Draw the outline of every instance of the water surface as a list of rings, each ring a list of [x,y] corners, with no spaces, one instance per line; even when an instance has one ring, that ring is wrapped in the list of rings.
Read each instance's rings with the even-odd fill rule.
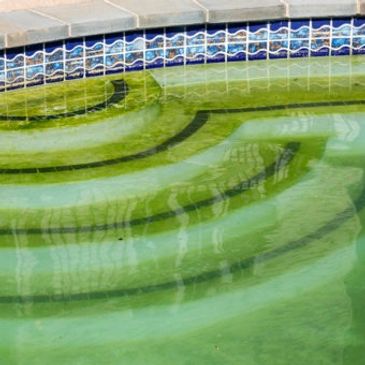
[[[357,365],[363,364],[365,345],[364,281],[365,269],[365,176],[365,68],[362,58],[335,58],[190,66],[116,75],[6,93],[0,96],[0,364],[140,364]]]

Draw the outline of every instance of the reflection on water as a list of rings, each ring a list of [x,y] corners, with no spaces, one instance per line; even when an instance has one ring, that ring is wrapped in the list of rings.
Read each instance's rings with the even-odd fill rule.
[[[0,105],[6,106],[0,126],[0,214],[0,324],[0,357],[4,364],[281,364],[361,364],[363,360],[365,317],[362,310],[364,298],[364,177],[365,155],[364,146],[365,70],[356,57],[337,60],[306,60],[177,68],[122,75],[126,87],[116,103],[108,103],[116,92],[111,80],[121,80],[121,75],[0,95]],[[63,116],[47,118],[57,112],[62,109]],[[87,113],[63,114],[83,109]]]

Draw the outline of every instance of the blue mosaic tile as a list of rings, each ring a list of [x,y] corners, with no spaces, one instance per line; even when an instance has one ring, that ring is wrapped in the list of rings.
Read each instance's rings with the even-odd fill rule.
[[[44,63],[44,48],[43,44],[39,44],[41,45],[34,45],[25,47],[25,53],[26,57],[25,60],[25,65],[27,66],[36,65],[40,65]]]
[[[131,65],[136,62],[141,61],[143,61],[144,57],[144,55],[142,51],[138,51],[140,52],[127,52],[125,55],[125,63],[129,65]]]
[[[177,28],[168,28],[166,31],[165,47],[168,48],[175,48],[184,47],[185,43],[185,29],[184,27],[181,27]]]
[[[310,51],[306,49],[301,49],[297,51],[292,51],[289,53],[289,57],[292,58],[296,58],[309,57],[310,53]]]
[[[321,56],[338,56],[352,54],[365,54],[365,16],[354,18],[316,19],[311,20],[303,19],[248,23],[215,24],[174,27],[117,33],[81,38],[11,49],[0,52],[0,92],[3,87],[8,89],[58,81],[69,79],[142,69],[195,63],[255,60],[274,58]]]
[[[47,76],[51,76],[54,72],[55,73],[62,71],[63,73],[64,69],[64,63],[62,62],[57,62],[55,63],[50,63],[46,65],[46,74]]]
[[[15,89],[22,88],[25,86],[25,81],[24,68],[17,68],[19,69],[15,69],[7,70],[6,75],[6,88],[7,90],[11,90]]]
[[[356,27],[361,27],[365,26],[365,17],[355,17],[357,18],[353,18],[353,26]]]
[[[123,64],[124,62],[124,54],[114,54],[112,55],[107,55],[105,58],[105,62],[107,67],[110,68],[118,64],[118,63]]]
[[[125,61],[124,54],[115,54],[111,55],[107,55],[105,58],[105,66],[106,72],[107,74],[112,73],[120,72],[124,70],[124,63]]]
[[[329,39],[329,38],[331,34],[331,30],[330,21],[326,20],[313,20],[312,23],[312,28],[313,26],[312,33],[312,38],[315,39],[321,38],[325,38]]]
[[[267,52],[265,51],[260,51],[260,52],[253,54],[248,54],[248,60],[252,60],[250,61],[257,60],[263,60],[267,59]]]
[[[267,57],[267,42],[255,42],[253,43],[249,43],[248,46],[248,53],[249,57],[248,58],[249,60],[253,60],[266,59]]]
[[[311,56],[328,56],[330,53],[330,39],[328,38],[320,38],[316,39],[312,39],[311,48]]]
[[[353,20],[353,36],[365,36],[365,18],[356,18],[354,19]]]
[[[88,57],[102,56],[104,53],[104,37],[102,36],[95,36],[93,37],[86,37],[85,40],[85,56]]]
[[[5,58],[4,51],[0,51],[0,72],[4,71],[5,67]]]
[[[254,23],[249,25],[249,41],[261,41],[268,40],[268,24],[266,23]]]
[[[228,44],[227,47],[227,60],[229,61],[233,61],[246,60],[246,53],[247,47],[245,43],[240,43],[242,44],[237,43],[235,44]]]
[[[328,38],[319,38],[315,39],[312,39],[311,45],[311,49],[314,50],[318,50],[324,47],[330,47],[330,39]]]
[[[309,19],[294,19],[289,21],[289,26],[292,31],[296,31],[304,27],[310,27],[311,23]]]
[[[228,23],[226,26],[227,32],[232,34],[236,33],[241,30],[246,30],[247,32],[248,27],[248,23],[246,22],[238,22],[234,23]]]
[[[278,21],[276,22],[271,22],[269,28],[270,28],[269,39],[272,40],[287,40],[289,36],[288,21]]]
[[[72,60],[69,60],[65,62],[65,66],[66,78],[68,80],[80,78],[84,77],[85,69],[84,64],[84,60],[82,59],[76,59]]]
[[[146,64],[146,68],[154,68],[163,66],[164,62],[164,50],[160,48],[161,49],[153,49],[146,51],[145,56]]]
[[[351,54],[351,43],[349,38],[347,39],[341,38],[343,39],[332,39],[332,44],[331,55],[334,56],[346,56],[350,54]],[[340,46],[338,45],[341,44]]]
[[[32,86],[39,85],[44,83],[45,75],[44,65],[38,65],[34,66],[26,67],[25,71],[27,86]]]
[[[94,68],[90,69],[92,70],[86,69],[85,72],[85,76],[88,77],[104,75],[105,71],[105,67],[102,65],[103,66],[98,66]]]
[[[227,53],[230,53],[228,54],[233,55],[238,52],[246,52],[247,48],[247,44],[245,43],[232,43],[227,45]]]
[[[227,54],[227,61],[233,62],[238,61],[246,61],[247,59],[247,53],[245,52],[238,52],[234,54]]]
[[[5,76],[5,72],[1,71],[0,74],[0,92],[1,92],[5,91],[6,87],[6,83],[5,80],[6,80]]]
[[[207,27],[206,36],[206,40],[208,45],[215,44],[225,44],[226,40],[226,25],[224,24],[217,24],[215,25],[208,25]]]
[[[165,66],[168,67],[175,66],[184,65],[185,61],[187,62],[184,56],[185,52],[183,48],[178,48],[176,49],[170,49],[166,50],[165,55]]]
[[[73,72],[78,69],[80,68],[84,68],[84,64],[83,59],[74,59],[76,60],[72,60],[66,61],[65,65],[65,69],[67,73]]]
[[[308,20],[294,20],[290,22],[290,38],[293,39],[308,39],[310,36],[310,21]]]
[[[219,44],[215,45],[208,45],[207,47],[207,51],[206,53],[209,58],[209,56],[213,56],[219,52],[225,54],[226,49],[225,44]]]
[[[144,51],[145,47],[145,43],[144,36],[143,32],[139,31],[141,32],[126,32],[125,35],[125,51],[128,52],[137,52]]]
[[[207,63],[223,62],[225,61],[226,53],[225,55],[226,48],[225,44],[222,44],[218,45],[208,45],[206,55]]]
[[[342,47],[347,46],[349,47],[351,45],[350,38],[333,38],[331,44],[331,48],[333,48],[337,49]]]
[[[334,19],[332,22],[332,37],[349,37],[351,36],[352,28],[351,19],[349,18],[345,18],[347,19]]]
[[[66,41],[65,44],[65,57],[67,60],[70,59],[75,59],[84,57],[84,43],[82,38],[78,38],[80,39],[75,39]]]
[[[24,48],[22,47],[20,48],[10,49],[6,50],[6,68],[9,69],[24,67],[25,61]]]
[[[205,27],[199,26],[192,26],[186,28],[186,45],[189,46],[200,45],[204,45],[205,43],[205,35],[206,37]]]
[[[352,54],[355,55],[361,55],[365,54],[365,49],[363,48],[360,49],[352,50]]]
[[[24,74],[24,69],[14,69],[12,70],[8,70],[7,73],[6,78],[7,76],[7,82],[10,83],[20,82],[24,82],[25,79]]]
[[[146,39],[145,42],[146,50],[149,49],[163,49],[164,47],[164,38],[165,40],[163,28],[158,30],[150,30],[146,31],[145,35]]]
[[[290,50],[295,51],[297,51],[305,48],[308,49],[309,49],[309,47],[310,43],[308,39],[300,39],[296,40],[291,40],[290,43]]]
[[[103,56],[99,56],[97,57],[90,57],[85,59],[86,76],[91,76],[102,75],[104,72],[104,58]]]
[[[45,63],[65,61],[64,60],[64,56],[65,58],[64,51],[64,43],[61,41],[57,42],[47,43],[45,45]]]
[[[230,43],[246,43],[247,41],[247,31],[245,30],[240,30],[236,32],[231,34],[232,33],[228,33],[227,36],[227,42]]]
[[[159,68],[164,66],[164,58],[159,57],[155,59],[154,58],[153,62],[146,63],[146,69]],[[163,54],[163,50],[159,51]]]
[[[247,25],[246,23],[242,24],[238,24],[237,23],[233,24],[228,24],[227,29],[227,42],[230,43],[240,43],[247,42],[248,34]]]
[[[58,82],[64,80],[64,63],[62,62],[54,62],[56,63],[52,63],[46,64],[45,71],[46,79],[46,83]]]
[[[129,52],[125,53],[125,69],[128,70],[142,70],[144,67],[144,55],[143,51],[139,51],[137,52]]]
[[[30,80],[36,77],[37,76],[41,76],[43,77],[45,72],[44,67],[43,65],[38,65],[34,66],[26,67],[25,71],[26,77],[26,79]]]
[[[247,58],[247,45],[245,44],[228,44],[227,47],[227,60],[230,61],[246,60]]]
[[[363,28],[353,29],[353,37],[358,37],[365,36],[365,25]]]
[[[331,24],[331,19],[324,18],[326,19],[313,19],[312,22],[312,28],[317,30],[322,28],[325,29],[330,28]]]
[[[191,46],[186,48],[186,64],[192,64],[203,63],[205,62],[206,52],[205,47],[201,45],[196,45],[198,46]]]
[[[185,49],[183,48],[170,48],[165,50],[165,56],[166,64],[169,65],[182,64],[184,63],[185,53]]]
[[[352,41],[352,53],[355,54],[365,54],[365,36],[363,37],[354,37]]]
[[[269,47],[270,52],[269,56],[271,59],[280,58],[287,58],[288,56],[288,47],[289,45],[287,40],[275,40],[271,41],[270,40]]]
[[[105,54],[114,54],[123,53],[125,49],[124,33],[120,34],[116,34],[108,35],[105,36],[105,47],[104,45]]]
[[[309,39],[297,39],[295,40],[291,40],[290,43],[290,52],[289,56],[292,58],[302,57],[306,57],[309,56],[310,50],[309,52],[310,43]]]

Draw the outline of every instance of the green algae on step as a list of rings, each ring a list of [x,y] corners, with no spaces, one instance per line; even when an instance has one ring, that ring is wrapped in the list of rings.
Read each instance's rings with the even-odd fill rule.
[[[277,365],[308,364],[344,365],[342,352],[349,358],[358,358],[359,349],[364,342],[365,317],[358,311],[365,299],[362,273],[365,213],[364,100],[365,70],[358,58],[343,58],[334,60],[277,61],[245,64],[209,65],[140,72],[122,75],[129,92],[125,99],[102,110],[92,110],[112,95],[112,81],[120,79],[121,75],[66,83],[62,85],[14,92],[0,96],[0,103],[10,115],[45,115],[57,112],[85,110],[86,114],[53,120],[0,122],[0,168],[28,168],[89,163],[151,151],[140,158],[121,161],[111,165],[80,170],[2,174],[0,181],[0,359],[7,364],[157,364],[273,364]],[[182,132],[198,116],[204,116],[204,122],[190,134]]]

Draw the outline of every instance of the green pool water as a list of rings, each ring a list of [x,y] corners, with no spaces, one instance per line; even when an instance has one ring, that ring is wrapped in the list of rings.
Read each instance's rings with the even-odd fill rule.
[[[200,65],[185,67],[149,70],[20,90],[0,95],[0,365],[89,364],[198,365],[202,364],[263,365],[359,365],[365,363],[365,175],[365,61],[361,56],[302,60]]]

